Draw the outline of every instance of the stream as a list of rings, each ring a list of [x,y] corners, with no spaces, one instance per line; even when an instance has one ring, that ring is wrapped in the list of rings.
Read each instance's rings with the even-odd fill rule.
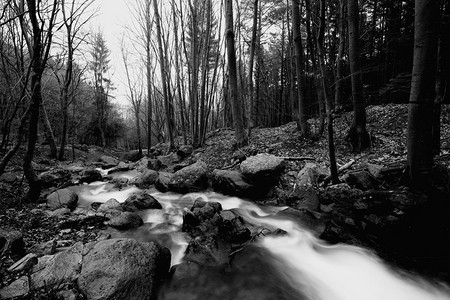
[[[181,231],[184,209],[190,209],[196,199],[201,198],[205,201],[219,202],[224,210],[231,210],[249,223],[258,228],[266,228],[272,230],[281,229],[289,233],[282,236],[269,235],[258,240],[250,249],[255,250],[253,254],[240,253],[240,261],[251,261],[250,256],[260,252],[262,257],[256,260],[262,264],[250,270],[244,266],[221,272],[215,271],[193,279],[190,291],[179,290],[178,294],[165,290],[163,299],[176,299],[177,295],[185,299],[261,299],[260,297],[247,295],[245,289],[253,289],[262,292],[273,287],[276,293],[263,299],[353,300],[421,300],[450,299],[450,293],[447,285],[429,281],[419,276],[407,273],[387,265],[369,250],[344,244],[330,245],[317,238],[297,222],[287,217],[283,217],[278,214],[285,207],[261,207],[253,203],[234,197],[225,196],[215,193],[194,193],[183,195],[172,193],[162,193],[153,188],[148,192],[161,203],[163,210],[146,210],[138,212],[144,221],[144,225],[136,229],[125,231],[107,229],[112,237],[126,237],[145,242],[153,241],[166,247],[171,251],[172,257],[171,265],[175,266],[181,263],[189,240],[187,235]],[[79,196],[79,206],[87,207],[94,202],[105,202],[112,197],[122,203],[130,195],[140,189],[132,186],[120,190],[114,189],[112,184],[105,182],[94,183],[71,187]],[[130,178],[132,174],[126,172],[114,174],[114,177]],[[208,268],[202,268],[203,272],[210,272]],[[259,290],[262,281],[265,287]],[[254,283],[248,283],[251,277]]]

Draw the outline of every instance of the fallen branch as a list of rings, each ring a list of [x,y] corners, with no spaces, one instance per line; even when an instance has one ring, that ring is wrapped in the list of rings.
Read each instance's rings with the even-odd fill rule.
[[[232,164],[228,166],[225,166],[221,169],[224,170],[230,169],[239,164],[239,160],[238,160]]]
[[[352,166],[356,161],[355,159],[351,159],[351,160],[342,166],[338,169],[338,174],[344,171]],[[328,183],[331,179],[331,175],[328,175],[324,180],[324,185],[327,185]]]
[[[315,158],[309,157],[279,157],[285,160],[297,161],[298,160],[315,160]]]

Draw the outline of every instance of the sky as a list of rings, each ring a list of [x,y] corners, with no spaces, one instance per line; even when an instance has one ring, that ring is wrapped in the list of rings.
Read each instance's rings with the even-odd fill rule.
[[[125,70],[123,63],[121,51],[121,40],[126,27],[131,25],[133,17],[127,4],[132,1],[116,0],[95,0],[94,4],[98,9],[98,14],[89,24],[92,34],[96,33],[99,29],[102,31],[108,47],[111,52],[110,57],[110,77],[116,89],[114,92],[115,100],[113,101],[121,105],[128,105],[128,101],[126,96],[127,90]]]

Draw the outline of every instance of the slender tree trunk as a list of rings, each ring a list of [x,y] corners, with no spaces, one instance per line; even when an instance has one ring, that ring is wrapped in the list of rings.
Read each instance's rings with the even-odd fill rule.
[[[48,115],[44,106],[42,102],[40,104],[40,118],[44,131],[50,149],[49,156],[50,158],[55,159],[57,158],[57,148],[55,139],[53,131],[50,122],[48,118]]]
[[[146,0],[146,19],[145,17],[146,25],[146,68],[147,92],[147,133],[148,131],[147,140],[147,155],[150,155],[150,150],[152,146],[152,121],[153,123],[152,114],[153,111],[152,106],[152,79],[151,73],[152,75],[151,58],[151,34],[152,26],[153,22],[151,22],[150,17],[150,0]]]
[[[366,114],[363,93],[363,87],[360,64],[359,27],[359,11],[358,0],[348,0],[347,4],[348,14],[349,53],[349,58],[351,75],[354,117],[353,122],[348,134],[347,139],[352,146],[353,150],[358,152],[370,148],[370,138],[366,128]]]
[[[162,38],[161,25],[160,15],[159,14],[157,0],[154,0],[153,2],[155,17],[158,45],[160,61],[160,68],[162,87],[164,99],[164,105],[166,117],[166,121],[167,131],[169,139],[169,150],[173,150],[174,146],[173,131],[170,111],[170,107],[168,92],[168,86],[167,77],[165,71],[166,70],[165,65],[165,60],[163,52]]]
[[[408,162],[410,181],[412,187],[426,187],[430,182],[430,175],[433,162],[433,144],[432,135],[433,113],[433,106],[435,98],[435,85],[437,65],[438,34],[439,26],[439,0],[415,0],[415,7],[414,60],[413,66],[411,91],[409,100],[408,123]]]
[[[233,115],[234,124],[235,128],[235,135],[236,145],[238,148],[247,145],[248,141],[244,128],[244,123],[242,111],[242,103],[239,102],[238,92],[237,75],[236,60],[234,40],[233,23],[233,8],[232,4],[233,0],[225,0],[226,28],[226,34],[227,57],[228,61],[229,83],[231,103]]]
[[[303,83],[303,52],[301,36],[300,27],[300,17],[299,0],[292,0],[292,27],[295,53],[296,69],[297,81],[298,103],[298,112],[297,123],[298,127],[302,134],[306,136],[309,135],[309,130],[307,120],[305,99]]]
[[[343,71],[345,44],[345,0],[339,0],[339,20],[338,25],[339,43],[337,59],[336,75],[335,92],[335,108],[339,108],[343,107],[343,93],[342,89],[343,85]]]
[[[253,17],[252,34],[250,46],[250,52],[248,72],[248,82],[249,100],[250,104],[249,105],[250,109],[248,113],[249,113],[249,135],[250,137],[251,128],[258,125],[257,124],[256,111],[256,107],[255,102],[256,102],[254,90],[253,85],[253,71],[255,52],[257,36],[258,18],[258,0],[253,0]]]

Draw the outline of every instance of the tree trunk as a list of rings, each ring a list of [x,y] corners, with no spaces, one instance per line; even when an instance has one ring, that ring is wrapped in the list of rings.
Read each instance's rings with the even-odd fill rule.
[[[229,78],[230,98],[232,109],[234,123],[235,129],[235,135],[236,145],[238,148],[247,145],[248,141],[245,131],[244,127],[244,123],[242,111],[242,105],[239,99],[238,95],[237,74],[236,61],[234,40],[233,23],[233,9],[232,4],[233,0],[226,0],[225,6],[226,22],[226,40],[227,52],[228,66]]]
[[[433,108],[435,96],[435,86],[437,63],[438,35],[439,23],[439,0],[415,0],[415,7],[414,60],[413,66],[411,92],[410,94],[408,116],[408,164],[411,187],[426,187],[430,182],[430,174],[433,163],[432,140]]]
[[[154,0],[153,2],[155,17],[156,28],[157,34],[158,46],[160,61],[160,69],[162,86],[164,101],[164,106],[166,117],[166,121],[167,131],[169,139],[169,150],[173,150],[174,146],[173,131],[169,103],[168,89],[168,85],[166,73],[165,60],[163,52],[162,38],[161,25],[160,15],[159,14],[157,0]]]
[[[304,136],[309,135],[309,130],[307,121],[306,110],[306,106],[304,93],[303,80],[303,52],[301,36],[300,27],[300,17],[299,0],[292,0],[292,26],[295,54],[296,68],[297,82],[298,104],[298,111],[297,124],[299,129]]]
[[[57,158],[57,148],[55,139],[53,131],[50,122],[48,118],[48,115],[44,106],[42,102],[40,104],[40,119],[43,127],[47,142],[48,142],[50,150],[49,155],[50,158],[55,159]]]
[[[251,128],[258,125],[257,124],[256,111],[256,107],[255,102],[256,102],[254,90],[253,85],[253,71],[255,52],[257,35],[258,17],[258,0],[253,0],[253,21],[252,34],[250,46],[250,52],[248,72],[248,86],[249,100],[250,104],[249,105],[250,109],[248,113],[249,115],[249,135],[250,137]]]
[[[150,0],[146,0],[146,19],[145,17],[146,24],[146,69],[147,91],[147,130],[148,134],[147,139],[147,155],[150,155],[150,150],[152,146],[152,110],[153,112],[152,105],[152,84],[151,75],[152,71],[151,64],[151,57],[150,53],[151,43],[151,31],[153,22],[151,22],[150,17]]]
[[[363,87],[360,63],[359,28],[359,11],[358,0],[348,0],[347,4],[348,14],[349,56],[351,76],[354,117],[352,125],[347,136],[347,139],[350,143],[354,151],[362,151],[370,147],[370,138],[366,128],[366,114],[363,93]]]
[[[335,107],[339,108],[343,107],[343,97],[342,93],[343,81],[343,66],[344,62],[343,60],[345,48],[345,0],[339,0],[339,20],[338,27],[339,39],[339,43],[337,59],[336,73],[335,94]]]

